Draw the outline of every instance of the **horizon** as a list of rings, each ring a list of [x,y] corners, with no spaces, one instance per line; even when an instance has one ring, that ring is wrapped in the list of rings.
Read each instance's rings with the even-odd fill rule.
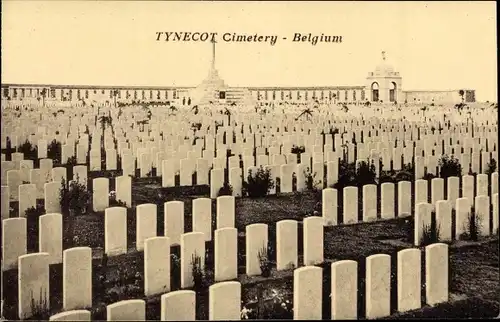
[[[39,84],[89,86],[195,87],[208,75],[212,56],[211,43],[187,43],[156,41],[156,32],[177,31],[197,31],[246,34],[277,35],[279,39],[273,47],[267,43],[238,43],[218,41],[216,67],[225,83],[233,87],[293,87],[364,86],[366,77],[381,61],[381,51],[387,51],[387,61],[403,78],[402,90],[407,91],[475,89],[478,101],[497,101],[497,87],[496,2],[376,2],[332,2],[326,3],[274,2],[109,2],[3,1],[2,20],[2,84]],[[315,45],[281,40],[283,36],[291,39],[294,33],[342,36],[342,43],[319,43]]]

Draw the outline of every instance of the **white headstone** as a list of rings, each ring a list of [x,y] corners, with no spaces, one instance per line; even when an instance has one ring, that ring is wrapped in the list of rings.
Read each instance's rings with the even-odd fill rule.
[[[109,178],[94,178],[93,181],[93,210],[96,212],[105,211],[106,208],[109,207]]]
[[[248,276],[257,275],[261,274],[260,261],[260,257],[269,259],[268,254],[268,228],[267,224],[252,224],[246,226],[246,248],[245,252],[246,258],[246,273]]]
[[[129,176],[119,176],[115,178],[116,201],[120,200],[125,203],[129,209],[132,205],[132,178]]]
[[[304,253],[303,260],[305,266],[312,265],[322,263],[324,259],[323,248],[324,247],[323,218],[321,217],[308,217],[303,220],[303,249]]]
[[[107,306],[107,321],[129,321],[133,320],[140,321],[145,321],[145,315],[146,304],[144,300],[134,299],[136,300],[123,300],[119,302],[114,303]]]
[[[345,224],[358,223],[358,187],[347,187],[343,188],[343,223]]]
[[[397,288],[398,304],[397,308],[399,312],[403,312],[421,308],[421,253],[419,249],[406,249],[398,252],[397,259]]]
[[[293,295],[293,320],[322,320],[322,270],[320,267],[310,266],[305,266],[294,270]]]
[[[448,275],[448,264],[449,260],[448,249],[448,245],[441,243],[436,243],[425,247],[425,260],[426,304],[433,306],[440,303],[447,302],[449,298],[448,291],[449,276]]]
[[[2,219],[2,269],[3,271],[16,268],[18,263],[18,257],[27,254],[27,220],[24,218],[19,218]]]
[[[146,296],[150,296],[163,293],[170,291],[170,241],[168,237],[153,237],[145,240],[144,245],[144,288]]]
[[[230,281],[228,282],[221,282],[214,284],[209,287],[209,320],[241,320],[241,286],[240,282]]]
[[[210,241],[212,238],[211,234],[212,230],[212,203],[211,199],[207,198],[197,198],[192,201],[192,222],[193,232],[200,232],[204,233],[205,241]]]
[[[322,190],[322,214],[325,226],[332,226],[337,225],[338,201],[338,197],[337,190],[332,188],[327,188]]]
[[[221,196],[217,198],[216,217],[216,221],[217,229],[228,227],[234,227],[235,223],[235,198],[232,196]]]
[[[366,318],[371,319],[383,317],[390,315],[390,284],[391,262],[391,258],[389,255],[381,254],[375,254],[377,255],[372,255],[366,258],[366,294],[365,292],[366,300]]]
[[[358,273],[357,275],[358,267],[358,262],[351,260],[342,260],[331,264],[331,320],[353,319],[357,319],[357,311]]]
[[[92,249],[89,247],[76,247],[64,250],[63,255],[63,309],[67,311],[80,308],[91,307],[92,305]]]
[[[140,251],[144,249],[144,245],[145,241],[149,238],[156,237],[157,233],[157,204],[143,204],[136,207],[136,249]]]
[[[393,183],[382,183],[381,188],[381,219],[391,219],[395,217],[395,187]]]
[[[47,310],[50,308],[49,269],[49,255],[46,253],[34,253],[25,255],[19,256],[18,261],[18,266],[19,270],[18,275],[18,314],[20,319],[26,319],[32,316],[34,312],[32,307],[33,301],[36,306]]]
[[[113,207],[105,209],[105,228],[105,253],[111,256],[113,256],[127,253],[127,209],[123,207]]]
[[[227,227],[215,230],[215,241],[214,248],[215,252],[214,254],[215,258],[214,263],[214,278],[215,282],[218,282],[236,279],[238,271],[238,260],[237,241],[238,233],[236,228],[231,228]]]
[[[184,232],[184,203],[180,201],[170,201],[164,203],[164,235],[170,238],[171,245],[180,245],[181,236]]]
[[[62,215],[58,213],[51,213],[39,217],[39,251],[49,254],[49,263],[51,264],[62,263],[62,252],[63,222]]]
[[[161,321],[194,321],[196,318],[196,292],[189,290],[181,290],[161,295]]]

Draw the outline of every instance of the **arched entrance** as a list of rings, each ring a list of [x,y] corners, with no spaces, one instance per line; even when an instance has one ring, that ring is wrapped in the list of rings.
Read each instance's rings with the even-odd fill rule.
[[[372,101],[374,102],[378,102],[379,100],[379,84],[376,82],[372,83],[371,85]]]
[[[389,94],[389,98],[390,102],[393,102],[397,100],[396,94],[397,88],[397,84],[395,82],[391,82],[390,85]]]

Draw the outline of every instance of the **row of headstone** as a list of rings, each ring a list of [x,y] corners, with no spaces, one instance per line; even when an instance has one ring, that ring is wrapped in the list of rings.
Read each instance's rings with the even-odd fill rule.
[[[352,129],[356,131],[356,134],[360,133],[363,129],[364,126],[358,122],[357,124],[351,123],[353,127],[354,128]],[[305,126],[309,128],[311,127],[310,123],[309,125],[305,122],[301,122],[299,121],[294,123],[299,123],[299,127],[303,127]],[[399,125],[399,127],[393,129],[400,132],[402,132],[405,130],[402,125]],[[482,127],[482,131],[477,131],[477,129],[481,129],[481,127],[477,127],[476,128],[476,135],[479,133],[485,133],[485,127]],[[336,122],[336,124],[334,119],[334,125],[341,126],[342,126],[342,122]],[[258,129],[258,125],[254,126],[250,126],[254,131]],[[373,123],[369,121],[367,122],[362,122],[365,123],[369,124]],[[424,129],[420,132],[426,132],[426,129]],[[342,130],[345,130],[345,127],[342,127]],[[236,114],[233,118],[237,118]],[[323,125],[327,122],[323,121]],[[359,138],[360,135],[355,135]],[[414,127],[413,131],[417,129],[415,128]],[[382,127],[381,123],[379,126]],[[291,128],[290,125],[289,128]],[[411,128],[411,123],[410,126]]]
[[[365,315],[367,319],[373,319],[385,317],[391,315],[391,256],[383,254],[378,254],[366,257],[366,272]],[[358,263],[351,260],[343,260],[331,264],[331,319],[335,320],[346,319],[358,319],[357,301],[358,293]],[[322,320],[323,287],[323,269],[313,266],[300,267],[294,271],[293,312],[294,319],[307,320]],[[397,311],[404,312],[421,308],[421,273],[421,251],[417,249],[408,249],[397,252]],[[448,285],[449,281],[448,270],[448,245],[438,243],[425,247],[425,272],[426,290],[425,294],[426,304],[433,305],[448,301]]]
[[[448,244],[437,243],[425,247],[425,294],[422,294],[422,255],[420,249],[407,249],[399,251],[397,255],[397,311],[404,312],[421,308],[422,295],[425,295],[425,303],[432,306],[448,301],[449,297],[449,263]],[[365,317],[369,319],[379,318],[391,315],[391,256],[377,253],[366,258],[365,295]],[[76,252],[85,255],[81,261],[89,262],[90,249],[81,248],[66,251],[65,256],[65,268],[77,270],[64,276],[66,284],[70,284],[69,277],[80,278],[79,282],[64,289],[64,311],[52,316],[50,320],[91,320],[90,312],[82,309],[91,302],[91,285],[91,271],[76,267],[78,259]],[[342,260],[330,264],[331,276],[331,320],[358,319],[358,262],[350,260]],[[323,287],[323,269],[315,266],[305,266],[294,270],[293,297],[293,319],[311,320],[322,319]],[[31,307],[24,305],[32,300],[26,296],[32,292],[35,302],[38,295],[47,296],[49,285],[49,271],[46,253],[39,253],[22,256],[19,260],[19,283],[20,287],[19,306],[19,317],[24,318],[31,317]],[[242,285],[234,280],[214,284],[209,287],[209,320],[239,320],[242,307],[241,301]],[[194,320],[196,313],[196,292],[189,290],[170,291],[161,295],[161,320]],[[146,304],[144,300],[124,300],[107,306],[107,321],[128,320],[145,320]],[[50,306],[48,299],[44,304]],[[69,260],[71,251],[74,256]]]
[[[460,198],[466,198],[472,202],[471,207],[481,206],[475,201],[478,196],[494,196],[498,191],[498,171],[491,174],[491,184],[489,189],[488,175],[482,174],[476,176],[476,185],[474,185],[474,176],[463,176],[461,186],[459,177],[448,177],[445,196],[445,180],[441,178],[435,178],[431,180],[431,192],[429,197],[428,190],[429,180],[415,180],[415,200],[412,200],[411,181],[402,181],[397,183],[398,195],[397,210],[395,204],[395,193],[396,185],[392,183],[381,183],[380,188],[381,193],[380,200],[380,218],[385,219],[395,218],[396,214],[400,217],[410,215],[412,204],[427,203],[431,205],[430,211],[435,211],[438,202],[445,200],[449,202],[451,209],[456,209],[456,200]],[[325,225],[338,225],[339,202],[337,189],[327,188],[322,190],[322,213]],[[343,192],[343,203],[342,216],[344,224],[358,223],[358,201],[359,187],[344,187]],[[376,220],[378,215],[377,194],[377,185],[363,185],[362,190],[362,217],[364,222]]]
[[[461,145],[447,146],[442,151],[436,150],[434,155],[428,152],[423,158],[424,146],[427,147],[435,142],[431,140],[413,147],[413,142],[405,147],[399,147],[388,149],[383,141],[376,144],[371,142],[366,148],[364,143],[355,144],[347,143],[347,156],[350,161],[363,160],[380,150],[384,169],[391,170],[391,161],[394,170],[400,170],[402,163],[410,163],[414,157],[418,168],[428,167],[430,173],[434,173],[439,156],[443,154],[454,154],[458,156],[464,169],[471,167],[473,172],[484,173],[492,156],[490,151],[479,152],[481,147],[470,149],[466,146],[463,154]],[[162,144],[157,147],[150,148],[150,153],[146,152],[149,148],[137,147],[137,151],[126,148],[119,151],[122,156],[127,155],[123,169],[135,168],[135,159],[137,158],[139,168],[143,176],[151,171],[151,167],[161,168],[161,161],[166,160],[167,154],[161,150]],[[219,167],[226,164],[227,148],[219,149],[216,158],[212,150],[201,150],[201,145],[199,151],[185,151],[183,155],[179,152],[174,152],[177,156],[174,162],[179,163],[183,159],[187,159],[185,167],[187,167],[203,154],[203,158],[209,162],[209,166]],[[266,155],[266,147],[256,147],[256,162],[258,166],[270,163],[282,165],[276,157],[286,158],[286,162],[291,164],[296,163],[297,155],[291,153],[290,147],[284,149],[280,155],[280,146],[269,146],[269,155]],[[343,158],[340,147],[333,152],[328,145],[325,149],[322,145],[312,145],[305,148],[307,152],[302,153],[301,158],[307,162],[301,162],[310,165],[311,156],[314,163],[324,160]],[[117,151],[113,149],[106,149],[106,170],[117,170]],[[90,151],[90,171],[100,170],[101,158],[100,149]],[[247,164],[244,168],[254,164],[255,159],[253,155],[254,147],[245,148],[241,159]],[[239,154],[228,158],[229,168],[239,167]],[[12,162],[19,163],[23,158],[23,153],[12,153]],[[86,163],[86,151],[79,158],[78,163]],[[498,160],[498,153],[495,149],[493,158]],[[147,165],[144,171],[141,164]],[[130,175],[136,175],[134,170]],[[357,151],[357,158],[353,157]],[[249,157],[253,159],[248,161]]]
[[[489,227],[490,207],[490,198],[486,195],[477,195],[473,200],[464,193],[464,197],[446,200],[436,198],[435,203],[424,207],[420,204],[429,202],[417,197],[415,204],[416,231],[415,240],[419,242],[423,224],[430,222],[430,214],[434,210],[441,226],[443,240],[451,240],[451,210],[454,204],[457,216],[456,225],[456,237],[464,232],[463,225],[467,222],[472,206],[483,221],[481,235],[494,234],[498,227],[496,197],[498,192],[494,192],[491,199],[491,205],[493,212],[493,226]],[[50,197],[46,205],[49,209],[48,214],[40,217],[40,249],[50,249],[49,254],[60,261],[62,249],[62,221],[58,202],[50,202]],[[125,253],[127,249],[126,227],[127,223],[127,212],[125,207],[105,208],[105,252],[111,255]],[[9,268],[16,262],[17,257],[26,253],[26,222],[24,217],[3,220],[3,234],[6,239],[3,245],[4,267]],[[155,204],[146,204],[137,206],[137,223],[136,246],[138,250],[143,250],[145,239],[156,236],[156,226],[157,210]],[[165,202],[165,235],[171,239],[172,244],[179,244],[181,236],[184,232],[184,204],[179,201]],[[211,240],[211,201],[207,198],[193,199],[193,231],[204,233],[206,242]],[[222,196],[217,198],[217,212],[216,217],[217,229],[226,228],[234,228],[235,216],[235,201],[233,196]],[[323,194],[323,216],[321,220],[324,225],[337,225],[337,189],[324,189]],[[344,192],[344,223],[356,223],[358,218],[357,199],[358,187],[345,187]],[[363,188],[364,201],[363,206],[363,215],[364,221],[376,220],[376,186],[366,184]],[[381,217],[385,219],[394,218],[394,184],[384,182],[382,186]],[[399,182],[398,217],[411,214],[411,187],[408,182]],[[59,183],[48,183],[46,194],[52,189],[54,198],[58,197]],[[93,184],[99,192],[99,184]],[[305,247],[305,254],[309,253]],[[278,231],[281,225],[277,225]],[[314,252],[314,247],[310,250]]]
[[[424,234],[431,232],[431,229],[435,229],[440,241],[453,241],[453,235],[455,239],[460,239],[463,234],[475,234],[476,230],[479,237],[484,236],[495,235],[498,233],[499,225],[498,192],[491,197],[491,203],[489,196],[483,195],[476,196],[473,204],[471,199],[464,197],[456,199],[454,208],[455,212],[455,226],[452,225],[452,203],[446,200],[438,200],[435,206],[435,218],[436,226],[432,228],[432,217],[433,205],[425,202],[417,203],[415,209],[414,244],[418,246],[422,243]],[[454,235],[451,233],[454,229]]]

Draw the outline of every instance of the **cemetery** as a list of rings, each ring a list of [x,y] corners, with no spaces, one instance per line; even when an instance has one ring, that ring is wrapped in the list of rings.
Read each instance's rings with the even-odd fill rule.
[[[213,103],[197,107],[159,102],[114,103],[107,101],[83,102],[27,102],[11,100],[2,102],[1,154],[2,318],[9,320],[128,320],[361,319],[496,317],[500,308],[499,300],[498,105],[482,103],[432,106],[421,104],[328,104],[282,103],[276,108]]]

